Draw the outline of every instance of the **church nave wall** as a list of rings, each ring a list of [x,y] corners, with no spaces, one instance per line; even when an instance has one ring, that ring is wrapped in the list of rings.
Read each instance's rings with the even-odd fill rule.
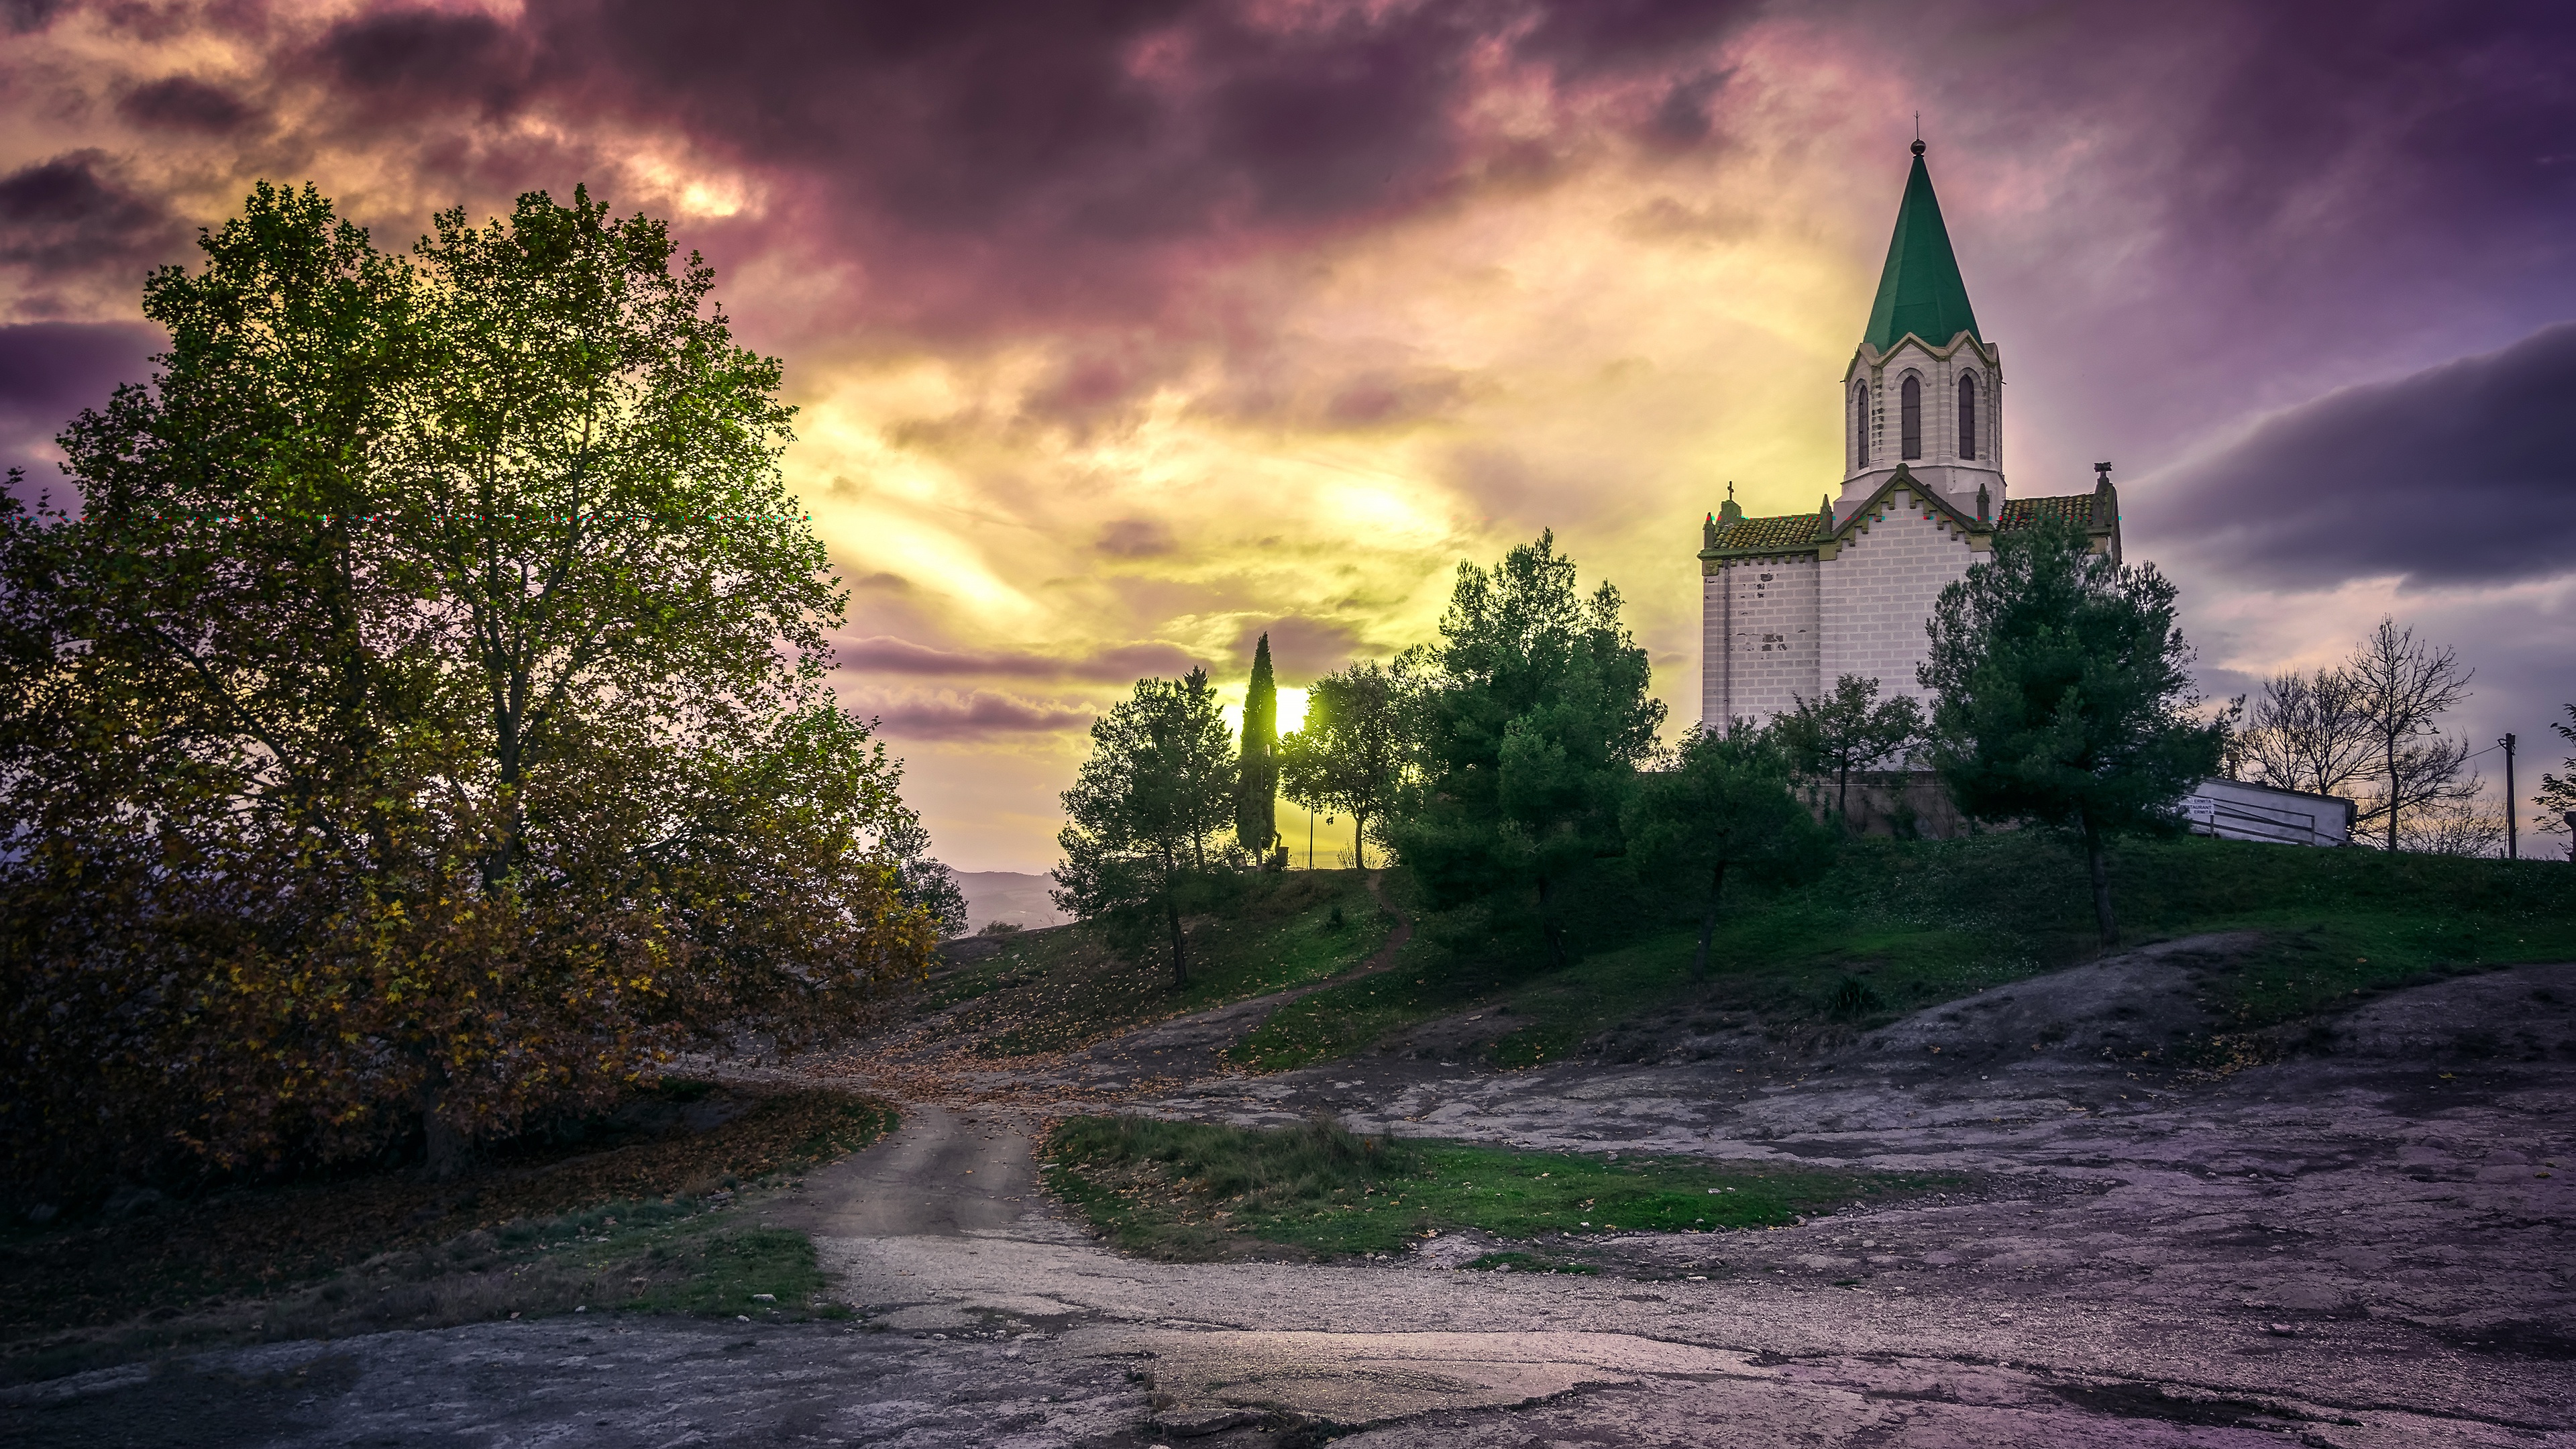
[[[1761,721],[1792,708],[1797,697],[1816,694],[1819,638],[1818,562],[1812,555],[1729,561],[1704,578],[1704,660],[1719,665],[1712,670],[1704,664],[1702,719],[1711,723],[1742,716]]]
[[[1944,586],[1962,578],[1975,559],[1965,540],[1936,521],[1925,503],[1899,492],[1882,505],[1883,516],[1843,541],[1835,558],[1822,564],[1818,675],[1826,684],[1845,674],[1879,679],[1883,696],[1901,693],[1924,696],[1915,675],[1928,647],[1925,625]]]

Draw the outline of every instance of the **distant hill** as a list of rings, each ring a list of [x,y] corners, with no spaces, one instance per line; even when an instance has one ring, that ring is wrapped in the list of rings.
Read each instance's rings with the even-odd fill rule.
[[[1027,929],[1060,924],[1072,919],[1048,899],[1052,881],[1045,875],[1001,871],[959,872],[955,873],[967,902],[970,933],[998,919]]]

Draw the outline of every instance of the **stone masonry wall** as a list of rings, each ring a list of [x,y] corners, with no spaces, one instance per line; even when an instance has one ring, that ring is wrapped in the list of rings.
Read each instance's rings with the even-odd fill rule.
[[[1823,563],[1819,658],[1816,673],[1825,688],[1843,674],[1878,678],[1883,698],[1901,692],[1928,699],[1916,680],[1916,670],[1928,651],[1925,624],[1943,587],[1961,578],[1976,559],[1966,540],[1914,493],[1900,488],[1880,504],[1875,516],[1843,541],[1836,557]]]
[[[1819,627],[1818,562],[1812,555],[1725,561],[1704,578],[1702,722],[1712,724],[1741,716],[1762,722],[1793,707],[1796,696],[1814,697],[1818,689]]]

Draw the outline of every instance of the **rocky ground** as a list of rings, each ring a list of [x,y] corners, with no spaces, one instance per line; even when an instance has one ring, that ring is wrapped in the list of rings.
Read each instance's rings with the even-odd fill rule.
[[[1462,1064],[1482,1022],[1435,1023],[1403,1050],[1311,1071],[1255,1079],[1216,1072],[1216,1050],[1257,1013],[1164,1025],[1046,1067],[895,1074],[917,1092],[899,1133],[758,1209],[812,1235],[860,1320],[783,1326],[590,1316],[270,1347],[94,1373],[0,1395],[8,1442],[47,1445],[903,1444],[908,1445],[1423,1445],[2575,1445],[2576,966],[2530,967],[2450,980],[2360,1003],[2288,1059],[2210,1077],[2158,1066],[2173,1039],[2206,1029],[2196,985],[2229,944],[2210,937],[2015,984],[1826,1049],[1794,1052],[1739,1023],[1669,1029],[1647,1062],[1494,1072]],[[1767,1232],[1585,1239],[1599,1277],[1457,1271],[1493,1243],[1446,1236],[1400,1264],[1153,1264],[1110,1254],[1050,1207],[1029,1150],[1038,1111],[1077,1096],[1159,1113],[1259,1122],[1331,1110],[1355,1127],[1561,1149],[1663,1153],[1956,1175],[1956,1190]]]

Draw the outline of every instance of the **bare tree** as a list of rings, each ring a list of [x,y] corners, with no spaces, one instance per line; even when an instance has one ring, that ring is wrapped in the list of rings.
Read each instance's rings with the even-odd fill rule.
[[[2388,850],[2400,849],[2402,821],[2407,812],[2472,799],[2477,791],[2474,779],[2464,785],[2460,778],[2470,752],[2465,739],[2446,739],[2438,733],[2438,718],[2468,697],[2473,672],[2461,664],[2454,649],[2417,640],[2411,627],[2401,630],[2385,617],[2375,631],[2358,645],[2346,668],[2359,695],[2359,708],[2369,727],[2374,769],[2383,791],[2376,799],[2364,802],[2355,825],[2368,824],[2383,830]]]
[[[2372,770],[2375,735],[2356,676],[2340,668],[2321,668],[2308,675],[2293,671],[2271,677],[2249,709],[2240,747],[2262,781],[2280,788],[2334,795]]]
[[[2401,825],[2400,840],[2409,852],[2463,856],[2486,857],[2501,856],[2506,833],[2503,816],[2484,809],[2473,797],[2480,791],[2481,782],[2473,775],[2463,788],[2467,792],[2418,809]]]

